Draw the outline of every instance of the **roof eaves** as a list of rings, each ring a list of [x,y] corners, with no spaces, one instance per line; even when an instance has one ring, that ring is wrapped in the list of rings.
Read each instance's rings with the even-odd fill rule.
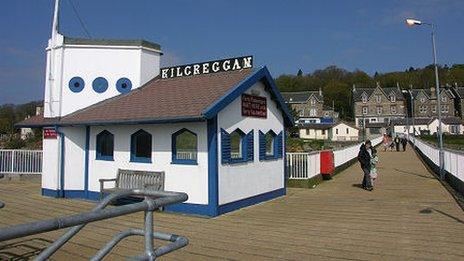
[[[279,92],[275,84],[273,79],[265,65],[259,69],[253,72],[226,93],[203,111],[202,114],[205,118],[210,119],[214,117],[224,108],[237,98],[241,94],[248,89],[254,84],[259,81],[264,79],[266,82],[270,92],[276,99],[278,105],[284,113],[284,120],[287,126],[293,126],[294,122],[293,117],[286,104],[283,98]]]

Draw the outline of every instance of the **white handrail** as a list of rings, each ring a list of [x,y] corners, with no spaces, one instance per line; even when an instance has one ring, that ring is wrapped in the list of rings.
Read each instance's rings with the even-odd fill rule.
[[[42,170],[42,150],[22,150],[0,149],[0,173],[11,174],[41,174]]]
[[[444,169],[449,173],[458,179],[464,182],[464,154],[456,151],[445,149],[444,152]],[[438,168],[439,164],[439,152],[438,148],[410,135],[409,139],[422,154]]]

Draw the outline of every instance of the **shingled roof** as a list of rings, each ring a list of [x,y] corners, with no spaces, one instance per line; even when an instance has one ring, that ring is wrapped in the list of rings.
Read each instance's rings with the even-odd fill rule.
[[[313,90],[314,91],[289,92],[283,92],[281,93],[283,97],[287,103],[304,103],[313,95],[317,100],[321,102],[323,101],[323,97],[317,90]]]
[[[366,88],[359,88],[357,86],[353,92],[353,99],[355,102],[360,101],[362,101],[362,94],[366,92],[367,97],[369,98],[376,89],[378,87]],[[379,87],[384,93],[387,97],[388,98],[392,92],[393,93],[394,93],[397,101],[400,101],[405,100],[400,88],[396,87]]]
[[[293,120],[266,67],[255,71],[248,69],[192,76],[163,79],[156,77],[144,85],[126,94],[122,94],[95,104],[60,118],[43,118],[43,116],[34,116],[16,125],[20,127],[32,127],[60,125],[92,125],[115,124],[135,124],[192,121],[204,120],[212,117],[221,109],[257,81],[263,81],[269,88],[268,89],[284,113],[284,118],[287,124],[292,124]],[[226,103],[222,100],[227,97]]]

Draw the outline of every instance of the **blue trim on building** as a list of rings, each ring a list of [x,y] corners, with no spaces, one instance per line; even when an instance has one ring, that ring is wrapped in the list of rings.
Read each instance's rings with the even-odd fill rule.
[[[279,108],[283,111],[284,121],[287,126],[293,126],[294,122],[293,117],[284,100],[277,88],[274,81],[267,68],[264,66],[248,76],[218,100],[214,102],[211,106],[205,109],[202,114],[207,118],[211,118],[215,116],[224,108],[237,98],[254,84],[259,81],[263,81],[268,90],[274,98]]]
[[[281,188],[273,191],[268,192],[247,198],[229,203],[225,204],[219,206],[218,211],[218,215],[219,215],[239,209],[245,207],[253,205],[261,202],[266,201],[282,196],[286,194],[286,190],[285,188]]]
[[[70,198],[87,199],[97,201],[99,201],[100,197],[100,192],[89,191],[81,190],[64,190],[63,193],[63,197],[66,198]],[[61,193],[60,190],[54,190],[50,189],[42,188],[42,195],[45,196],[59,198]]]
[[[203,204],[181,203],[179,204],[172,205],[165,207],[165,211],[169,212],[173,212],[180,213],[197,215],[204,216],[212,217],[217,216],[217,212],[216,208],[214,209],[211,208],[210,205]]]
[[[84,173],[84,189],[86,196],[87,197],[88,197],[88,193],[89,177],[89,156],[90,138],[90,126],[86,126],[85,151]]]
[[[195,135],[197,144],[198,144],[198,139],[197,134],[191,131],[186,128],[182,128],[171,135],[171,148],[172,160],[171,164],[175,164],[192,165],[198,165],[197,159],[177,159],[177,143],[176,145],[177,140],[177,136],[185,132],[188,132],[194,135]],[[196,154],[198,151],[197,149]]]
[[[214,116],[213,118],[207,121],[207,135],[208,157],[208,216],[217,216],[218,214],[219,197],[218,186],[218,135],[217,116]]]

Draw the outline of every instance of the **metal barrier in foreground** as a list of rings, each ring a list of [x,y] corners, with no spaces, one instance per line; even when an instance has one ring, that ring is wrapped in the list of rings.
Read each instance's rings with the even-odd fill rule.
[[[88,223],[112,218],[142,211],[144,211],[144,229],[129,229],[122,231],[116,235],[101,249],[97,253],[91,260],[100,260],[104,257],[123,239],[129,236],[137,235],[145,237],[145,249],[144,253],[133,258],[137,260],[153,260],[160,256],[181,248],[188,244],[188,238],[172,234],[153,231],[153,211],[161,207],[186,201],[188,197],[186,193],[163,191],[157,191],[145,189],[133,189],[131,190],[125,190],[113,193],[104,198],[92,211],[53,219],[17,225],[6,228],[0,229],[0,242],[8,240],[41,233],[71,227],[70,229],[36,257],[36,260],[46,260],[84,227]],[[104,208],[115,200],[132,195],[143,196],[146,198],[141,202],[109,208]],[[154,249],[153,239],[157,239],[171,242],[166,245]]]

